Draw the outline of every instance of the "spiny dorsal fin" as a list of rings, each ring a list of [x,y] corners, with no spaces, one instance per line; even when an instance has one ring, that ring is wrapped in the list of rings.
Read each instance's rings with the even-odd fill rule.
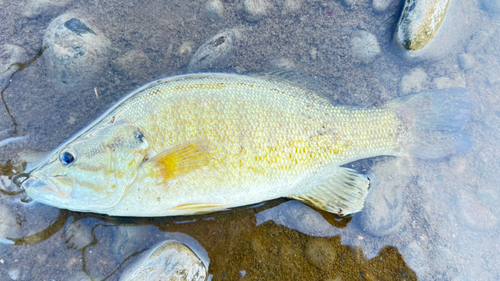
[[[179,177],[207,165],[209,156],[208,145],[206,141],[191,141],[171,148],[158,154],[146,162],[152,165],[156,168],[156,177],[160,178],[162,182]]]
[[[304,192],[288,196],[288,197],[329,212],[341,215],[349,215],[361,211],[366,196],[370,187],[370,180],[366,176],[348,168],[338,168],[334,171],[328,170],[324,171],[323,176],[320,181],[313,184],[305,184]]]

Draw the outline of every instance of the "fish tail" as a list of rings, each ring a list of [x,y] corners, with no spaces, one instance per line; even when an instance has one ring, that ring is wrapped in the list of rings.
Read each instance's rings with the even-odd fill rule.
[[[468,151],[472,146],[470,134],[462,129],[470,118],[471,108],[470,94],[468,90],[464,88],[451,88],[428,92],[424,92],[403,97],[395,100],[388,105],[395,108],[397,115],[404,127],[407,134],[405,138],[401,143],[400,151],[413,157],[424,159],[434,159],[444,157],[451,154]]]

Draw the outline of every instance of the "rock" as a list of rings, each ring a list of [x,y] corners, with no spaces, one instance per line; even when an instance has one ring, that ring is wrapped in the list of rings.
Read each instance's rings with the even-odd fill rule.
[[[388,8],[388,7],[392,5],[396,5],[399,3],[397,3],[393,0],[373,0],[372,5],[374,11],[380,13],[385,12]]]
[[[347,7],[350,8],[353,6],[356,1],[357,0],[342,0],[342,4]]]
[[[374,35],[366,31],[357,31],[351,39],[351,47],[352,53],[354,57],[357,62],[364,63],[371,63],[380,52],[380,47],[376,38]]]
[[[195,53],[191,59],[188,66],[188,72],[213,71],[221,70],[226,67],[230,59],[234,52],[234,45],[236,38],[234,31],[225,31],[214,36],[202,44]]]
[[[321,270],[326,268],[330,265],[335,263],[336,255],[336,250],[328,240],[324,239],[312,239],[305,247],[304,251],[304,255],[309,262],[316,267]]]
[[[276,224],[285,226],[311,236],[320,237],[329,237],[337,235],[340,233],[339,229],[333,226],[327,221],[325,220],[323,216],[309,207],[297,201],[293,200],[292,201],[288,201],[279,205],[256,214],[257,226],[269,220],[273,220]]]
[[[484,10],[492,14],[499,14],[500,12],[500,1],[498,0],[480,0],[481,6]]]
[[[402,77],[400,84],[400,92],[405,95],[410,93],[414,93],[421,92],[428,82],[428,77],[426,73],[420,68],[415,68],[408,74]]]
[[[10,269],[8,273],[9,277],[13,280],[18,280],[20,276],[20,270],[18,269]]]
[[[267,15],[267,11],[270,5],[268,0],[241,0],[238,6],[241,16],[248,22],[254,23],[259,21]]]
[[[474,56],[473,56],[469,54],[462,54],[458,56],[459,60],[459,64],[462,70],[467,70],[471,69],[474,65],[475,61]]]
[[[16,218],[9,208],[0,202],[0,243],[11,244],[15,243],[6,238],[15,238],[19,237],[20,229],[20,225],[17,223]]]
[[[224,8],[223,3],[219,0],[213,0],[209,2],[208,2],[205,7],[205,13],[207,17],[211,20],[216,21],[222,21],[224,17]]]
[[[45,33],[43,43],[46,48],[43,55],[49,78],[51,79],[58,90],[63,92],[80,91],[92,88],[95,83],[98,82],[105,68],[108,64],[111,43],[100,30],[90,23],[90,19],[75,11],[64,14],[56,18],[49,25]]]
[[[486,205],[480,201],[477,196],[467,191],[461,190],[457,196],[456,209],[457,220],[459,221],[464,225],[472,229],[484,231],[492,229],[498,224],[498,218],[484,206]]]
[[[429,270],[426,257],[423,251],[416,241],[413,241],[402,250],[401,253],[404,259],[407,264],[416,274],[419,279],[426,280],[425,276]]]
[[[5,44],[0,47],[0,81],[3,81],[5,79],[10,79],[10,77],[19,67],[18,63],[25,63],[28,59],[27,53],[24,48],[15,45],[9,44]]]
[[[55,15],[61,13],[65,6],[71,2],[71,0],[30,0],[25,7],[25,11],[23,12],[23,16],[29,18],[33,18],[37,17],[41,15]]]
[[[286,0],[284,4],[282,13],[285,14],[298,12],[301,10],[304,0]]]
[[[113,66],[116,71],[132,80],[132,81],[137,82],[144,80],[148,80],[146,79],[149,78],[149,70],[152,64],[151,60],[149,58],[146,54],[139,50],[131,50],[122,55],[113,61]]]
[[[419,50],[426,46],[436,35],[446,15],[450,0],[406,0],[399,20],[397,26],[395,34],[395,39],[399,45],[408,50]]]
[[[404,195],[403,191],[407,183],[404,179],[396,179],[393,184],[388,174],[387,179],[380,178],[378,179],[379,183],[373,184],[369,194],[366,199],[364,209],[356,217],[356,219],[361,228],[367,233],[373,236],[384,236],[396,232],[403,224],[407,215],[407,211],[405,205]]]
[[[90,245],[93,240],[91,233],[91,228],[83,221],[77,221],[66,225],[63,231],[63,235],[68,249],[74,249],[81,250],[86,246]]]
[[[170,240],[167,240],[156,245],[142,254],[136,259],[135,263],[126,270],[120,277],[120,281],[147,280],[183,280],[187,281],[196,280],[205,280],[208,276],[208,268],[209,264],[205,263],[185,244]]]

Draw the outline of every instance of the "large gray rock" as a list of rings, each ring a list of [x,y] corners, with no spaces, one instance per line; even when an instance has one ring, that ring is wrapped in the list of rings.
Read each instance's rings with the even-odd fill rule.
[[[450,0],[406,0],[405,4],[396,29],[395,38],[399,45],[408,50],[419,50],[426,46],[436,35],[446,15]]]
[[[208,271],[209,261],[205,260],[196,253],[196,247],[201,247],[198,242],[193,239],[193,242],[186,244],[173,240],[167,240],[157,244],[142,254],[136,259],[135,263],[126,270],[120,278],[120,281],[164,280],[193,281],[200,281],[207,280],[208,276]],[[191,244],[193,243],[197,244],[194,248]]]
[[[227,67],[227,64],[234,52],[234,45],[236,38],[236,33],[230,30],[218,34],[209,39],[200,46],[191,59],[188,66],[188,72],[211,71],[217,71]]]
[[[98,82],[103,73],[104,69],[108,65],[111,43],[100,30],[91,23],[91,19],[75,11],[64,14],[58,17],[51,22],[47,28],[44,37],[43,44],[46,48],[43,55],[48,74],[57,90],[64,92],[79,91],[92,88],[94,84]]]

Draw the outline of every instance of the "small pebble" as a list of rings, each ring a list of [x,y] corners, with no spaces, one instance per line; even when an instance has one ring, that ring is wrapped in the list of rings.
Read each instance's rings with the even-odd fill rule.
[[[462,70],[467,70],[471,69],[474,65],[475,61],[474,56],[473,56],[469,54],[460,54],[458,58],[459,58],[459,64]]]
[[[216,71],[224,69],[232,56],[234,52],[234,45],[236,37],[234,31],[226,31],[212,37],[201,45],[192,57],[188,66],[188,72],[211,71]]]
[[[373,0],[372,5],[373,8],[375,12],[381,13],[387,11],[390,5],[397,5],[400,3],[393,0]]]
[[[429,270],[429,266],[427,264],[427,260],[423,251],[416,241],[414,241],[402,249],[401,253],[404,259],[407,264],[416,274],[419,279],[425,280],[424,276],[426,275]]]
[[[63,11],[64,7],[68,5],[72,0],[30,0],[26,5],[22,16],[29,18],[33,18],[37,17],[41,15],[55,15],[60,13]]]
[[[302,7],[304,0],[286,0],[283,7],[283,12],[284,14],[293,13],[300,11]]]
[[[469,192],[461,190],[458,195],[456,207],[457,220],[466,226],[470,228],[475,230],[486,231],[494,228],[498,223],[498,218],[484,206],[484,204],[477,197],[477,196]]]
[[[328,268],[328,265],[335,264],[336,254],[336,250],[328,240],[324,239],[314,239],[309,242],[305,247],[304,252],[306,259],[313,265],[320,269]]]
[[[217,21],[222,21],[224,17],[224,8],[223,3],[219,0],[212,0],[207,3],[205,7],[205,11],[206,15],[210,20]]]
[[[240,13],[244,20],[248,22],[254,23],[259,21],[264,17],[267,15],[267,11],[270,5],[268,1],[269,0],[241,0],[238,7],[240,11]]]
[[[11,44],[5,44],[0,47],[0,77],[9,77],[20,67],[15,63],[25,63],[28,59],[27,53],[24,48]]]
[[[376,38],[374,35],[366,31],[357,31],[351,39],[351,49],[354,57],[358,62],[363,63],[371,63],[380,52],[380,47]]]
[[[43,43],[46,48],[43,55],[49,78],[51,79],[58,90],[64,92],[80,92],[80,91],[93,88],[94,84],[99,81],[105,68],[108,64],[111,44],[101,31],[91,24],[88,18],[75,12],[66,13],[58,17],[51,22],[47,28],[44,37]]]
[[[347,7],[350,8],[356,3],[356,0],[342,0],[342,4]]]
[[[18,280],[20,276],[20,270],[18,269],[11,269],[13,270],[9,270],[8,274],[11,279],[14,280]]]
[[[181,56],[187,55],[191,55],[193,51],[193,43],[189,41],[185,41],[187,42],[183,42],[179,47],[178,54]]]
[[[427,84],[428,82],[428,77],[426,73],[420,68],[415,68],[408,74],[402,77],[400,84],[400,92],[405,95],[411,93],[417,93],[422,91]]]

